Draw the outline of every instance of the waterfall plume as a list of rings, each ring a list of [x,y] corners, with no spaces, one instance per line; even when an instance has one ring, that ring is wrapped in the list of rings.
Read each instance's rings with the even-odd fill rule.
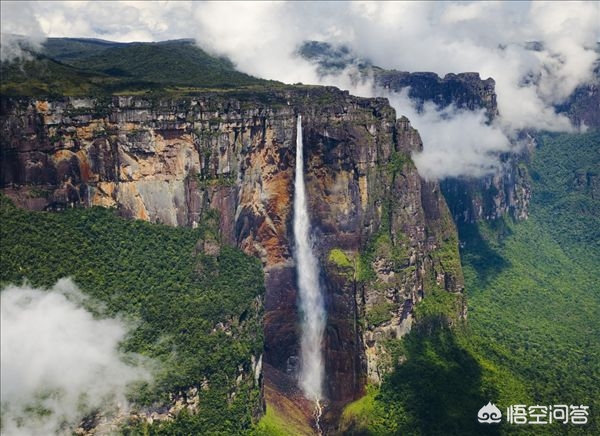
[[[310,222],[306,200],[306,193],[304,177],[304,166],[301,116],[298,114],[297,125],[296,158],[294,204],[294,220],[293,224],[295,241],[295,255],[302,327],[301,338],[301,364],[299,384],[306,398],[314,401],[318,404],[322,397],[322,385],[324,372],[323,357],[321,348],[326,316],[319,280],[319,269],[310,234]]]

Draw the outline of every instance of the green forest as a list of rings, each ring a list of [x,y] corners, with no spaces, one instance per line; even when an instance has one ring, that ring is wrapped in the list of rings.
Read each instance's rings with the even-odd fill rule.
[[[196,46],[192,40],[178,40],[153,43],[120,43],[89,39],[63,38],[47,38],[41,53],[32,53],[31,58],[20,63],[0,62],[1,83],[0,89],[2,96],[31,96],[61,98],[65,96],[92,96],[97,97],[116,94],[168,95],[193,92],[197,90],[236,90],[277,86],[282,83],[259,79],[237,71],[229,60],[213,56]]]
[[[259,356],[262,351],[262,300],[264,284],[260,262],[234,248],[223,245],[217,255],[207,255],[200,248],[202,240],[215,240],[217,216],[210,217],[198,229],[178,228],[121,218],[112,210],[96,207],[88,209],[75,208],[59,213],[25,211],[17,208],[5,197],[1,197],[0,211],[2,251],[0,280],[2,284],[28,282],[34,286],[51,287],[60,278],[71,277],[84,293],[103,305],[91,304],[89,308],[100,316],[120,315],[137,323],[137,327],[122,345],[122,349],[152,358],[160,363],[152,384],[133,387],[130,399],[140,406],[157,407],[168,402],[168,395],[205,383],[208,389],[199,389],[201,407],[198,414],[181,413],[176,421],[150,426],[132,421],[124,431],[133,434],[239,434],[250,428],[254,416],[260,413],[259,387],[255,385],[250,356]],[[238,387],[233,383],[238,376],[240,366],[248,375]],[[220,322],[225,328],[214,329]]]
[[[461,258],[465,275],[469,311],[467,322],[454,330],[443,327],[431,333],[415,329],[398,344],[399,351],[407,360],[387,377],[380,388],[370,387],[368,395],[346,407],[339,429],[344,433],[375,435],[479,435],[483,434],[556,435],[587,435],[600,433],[600,298],[600,133],[593,132],[585,134],[541,134],[537,136],[537,147],[527,165],[531,176],[532,196],[529,219],[516,222],[507,217],[494,221],[460,226]],[[504,421],[499,425],[481,425],[476,421],[477,411],[489,401],[493,402],[505,413],[508,406],[518,404],[547,406],[557,404],[590,406],[588,425],[511,425]]]
[[[479,435],[483,434],[584,435],[600,433],[598,413],[600,406],[600,167],[600,133],[537,135],[537,147],[526,165],[531,178],[532,196],[529,219],[517,222],[507,217],[494,221],[459,226],[461,258],[465,275],[469,311],[466,323],[450,328],[442,324],[434,329],[416,329],[389,348],[404,359],[379,387],[369,385],[366,396],[345,408],[340,424],[339,433],[375,435]],[[15,207],[5,196],[0,203],[2,253],[0,275],[2,285],[28,280],[33,286],[50,287],[61,277],[71,277],[84,292],[105,305],[97,314],[106,317],[116,314],[140,321],[137,327],[122,345],[123,351],[135,351],[162,363],[153,383],[131,389],[131,397],[137,404],[152,407],[165,402],[169,393],[201,384],[206,376],[210,389],[199,391],[203,407],[198,414],[181,413],[175,421],[152,425],[130,422],[123,431],[127,434],[287,434],[277,417],[269,416],[257,427],[251,423],[261,412],[259,391],[251,375],[239,385],[232,400],[231,390],[240,366],[251,374],[249,355],[260,355],[263,343],[261,326],[263,285],[261,263],[234,248],[221,246],[217,255],[204,254],[201,242],[218,240],[217,215],[211,214],[197,229],[177,228],[120,218],[114,210],[99,208],[71,209],[58,213],[24,211]],[[589,423],[585,426],[556,424],[541,426],[481,425],[476,422],[477,411],[490,400],[504,412],[509,405],[589,405]],[[435,307],[445,313],[444,300],[452,305],[453,299],[441,299]],[[214,329],[219,322],[227,326],[224,330]],[[424,317],[436,315],[426,310]]]

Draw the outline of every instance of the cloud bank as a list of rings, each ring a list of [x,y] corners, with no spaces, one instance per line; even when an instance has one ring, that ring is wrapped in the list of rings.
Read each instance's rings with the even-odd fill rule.
[[[12,61],[18,59],[27,59],[31,58],[31,52],[38,51],[46,38],[44,32],[41,28],[35,16],[35,9],[33,4],[29,2],[0,2],[0,15],[2,19],[0,28],[2,32],[0,36],[0,61]]]
[[[568,119],[555,112],[554,105],[564,101],[576,87],[593,79],[594,63],[598,57],[595,49],[600,36],[600,2],[594,2],[333,2],[38,2],[31,5],[33,18],[24,22],[48,36],[95,37],[118,41],[145,41],[192,37],[204,48],[216,54],[228,56],[241,71],[261,77],[289,82],[333,84],[365,96],[385,93],[369,86],[355,87],[347,75],[320,77],[315,65],[297,56],[297,49],[306,39],[348,45],[360,56],[381,67],[409,71],[432,71],[442,76],[448,73],[476,71],[484,78],[493,77],[496,82],[497,99],[500,116],[495,126],[475,125],[476,115],[456,112],[436,115],[430,106],[424,114],[418,113],[401,96],[391,97],[399,114],[412,114],[411,122],[424,136],[424,153],[430,158],[417,158],[418,168],[424,175],[438,178],[458,174],[456,165],[443,172],[444,163],[457,161],[453,154],[471,156],[461,175],[477,175],[490,166],[493,155],[502,152],[518,130],[529,128],[562,131],[573,129]],[[464,121],[464,130],[483,135],[480,149],[457,135],[447,135],[445,147],[431,145],[425,128],[456,129]],[[20,21],[15,15],[2,13],[2,24]],[[440,161],[443,169],[434,171],[424,162]],[[473,165],[476,156],[481,157],[481,165]],[[498,131],[504,134],[504,142],[497,139]],[[440,127],[449,119],[451,125]]]
[[[231,59],[243,70],[253,75],[292,82],[297,81],[337,85],[359,95],[369,96],[380,95],[387,96],[399,115],[407,115],[424,139],[424,152],[414,156],[417,167],[424,177],[437,179],[460,176],[478,177],[498,171],[500,167],[499,154],[516,148],[514,139],[519,130],[532,128],[554,131],[570,131],[574,128],[566,117],[555,112],[554,105],[562,102],[580,85],[592,80],[594,64],[599,55],[594,51],[599,37],[600,4],[596,2],[548,3],[487,2],[463,3],[431,2],[363,2],[314,4],[308,8],[298,3],[281,3],[272,8],[265,5],[247,10],[230,9],[226,14],[224,5],[212,3],[197,10],[196,17],[200,25],[196,34],[199,44]],[[396,95],[361,83],[361,88],[349,82],[347,74],[314,78],[314,68],[295,55],[295,49],[305,40],[318,40],[350,46],[357,55],[381,67],[409,71],[433,71],[441,76],[453,72],[477,71],[483,78],[492,77],[496,80],[497,101],[500,116],[493,125],[488,125],[482,114],[427,106],[420,112],[404,93]]]
[[[125,388],[131,382],[149,379],[149,373],[138,361],[134,364],[124,363],[117,348],[129,330],[124,323],[115,319],[98,319],[81,306],[85,298],[70,279],[62,279],[49,291],[23,286],[10,286],[1,291],[0,297],[1,323],[1,387],[2,434],[9,435],[56,434],[71,434],[84,415],[93,411],[125,406]],[[135,362],[134,356],[128,357]]]
[[[426,152],[413,155],[413,159],[422,176],[431,179],[440,179],[446,177],[457,177],[467,174],[473,177],[480,177],[495,172],[499,165],[497,153],[511,151],[512,147],[504,132],[496,125],[487,125],[485,110],[475,112],[464,110],[459,110],[452,106],[439,110],[433,103],[425,103],[423,111],[418,112],[409,97],[407,88],[401,92],[389,95],[390,103],[397,108],[402,108],[403,113],[411,120],[415,120],[419,126],[422,139],[427,148]]]

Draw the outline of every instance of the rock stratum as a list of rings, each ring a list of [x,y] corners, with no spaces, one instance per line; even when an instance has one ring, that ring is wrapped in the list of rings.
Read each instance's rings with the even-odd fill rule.
[[[522,163],[529,150],[525,150],[519,154],[506,153],[501,156],[501,166],[495,173],[478,178],[467,177],[447,178],[441,181],[442,190],[456,223],[470,223],[482,220],[494,220],[506,214],[518,220],[527,218],[531,193],[529,176],[525,167]],[[491,78],[482,80],[478,73],[447,74],[442,78],[432,72],[420,72],[414,73],[392,70],[385,70],[374,67],[373,72],[375,83],[382,88],[395,92],[407,92],[419,111],[427,103],[433,103],[439,110],[451,106],[468,111],[484,111],[487,119],[490,124],[498,115],[495,88],[495,81]],[[531,138],[524,133],[522,141],[531,143]]]
[[[463,111],[483,111],[488,122],[492,122],[498,115],[498,109],[495,88],[495,82],[493,78],[482,79],[477,71],[455,74],[451,73],[441,77],[432,72],[410,72],[391,69],[385,69],[357,56],[350,47],[317,41],[307,41],[299,48],[299,54],[316,65],[319,73],[325,76],[340,74],[345,68],[354,67],[363,79],[372,80],[374,86],[386,92],[399,93],[406,93],[418,111],[424,110],[426,104],[432,105],[440,110],[450,107]],[[524,156],[509,153],[502,156],[502,166],[494,173],[481,178],[447,178],[441,184],[443,192],[450,207],[453,217],[457,223],[490,220],[508,214],[515,219],[526,219],[528,215],[529,201],[531,194],[529,178],[526,169],[518,163],[523,161]],[[571,120],[577,124],[582,112],[581,108],[588,108],[591,104],[576,96],[570,105],[561,110],[572,112]],[[591,95],[582,88],[580,95]]]
[[[262,260],[266,289],[265,302],[263,367],[266,402],[291,417],[290,406],[306,411],[301,420],[307,429],[310,424],[310,406],[302,402],[295,381],[299,356],[299,319],[297,311],[296,271],[293,256],[292,208],[297,113],[303,116],[307,194],[328,313],[325,342],[327,412],[324,420],[332,424],[343,405],[361,396],[368,381],[377,384],[394,363],[385,341],[405,334],[411,327],[418,316],[420,302],[442,292],[455,295],[455,314],[444,323],[466,315],[456,229],[438,183],[421,180],[410,155],[422,148],[421,138],[406,118],[398,119],[386,99],[360,99],[334,88],[298,86],[260,92],[205,92],[192,97],[166,98],[125,97],[36,99],[32,98],[2,98],[0,189],[18,205],[33,210],[56,210],[97,205],[117,208],[123,216],[176,226],[197,226],[210,211],[218,210],[221,239]]]

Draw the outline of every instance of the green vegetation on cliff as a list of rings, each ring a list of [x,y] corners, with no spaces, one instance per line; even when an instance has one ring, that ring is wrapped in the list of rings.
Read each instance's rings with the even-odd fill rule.
[[[335,248],[329,251],[328,261],[331,262],[341,268],[352,268],[354,267],[352,262],[344,252],[341,249]]]
[[[463,259],[468,287],[471,291],[469,302],[470,343],[477,354],[484,355],[508,372],[515,374],[527,389],[530,404],[561,404],[586,405],[590,407],[590,424],[572,430],[572,434],[597,434],[600,429],[600,377],[600,208],[598,175],[600,171],[600,132],[578,135],[538,135],[538,144],[530,164],[533,191],[530,218],[526,221],[516,223],[504,220],[461,229],[461,238],[464,242]],[[503,405],[516,403],[520,398],[515,395],[508,395]],[[549,425],[542,430],[562,434],[560,429]]]
[[[213,56],[198,47],[190,40],[179,40],[154,43],[119,43],[88,39],[49,38],[40,53],[32,54],[30,60],[7,63],[3,61],[0,67],[2,77],[1,94],[9,96],[58,97],[63,96],[89,96],[107,94],[135,94],[153,92],[191,92],[198,89],[229,89],[268,85],[277,83],[256,78],[237,71],[229,60]]]
[[[212,255],[203,253],[198,240],[214,240],[214,216],[197,229],[179,228],[122,219],[111,210],[100,208],[66,210],[60,213],[32,212],[16,208],[2,196],[0,209],[2,252],[0,278],[1,284],[18,283],[27,280],[34,286],[49,287],[62,277],[72,277],[84,293],[105,304],[105,314],[129,317],[137,322],[137,327],[122,345],[124,350],[137,352],[156,360],[161,364],[154,383],[132,392],[132,399],[138,404],[152,406],[168,403],[169,394],[204,385],[198,392],[201,406],[197,414],[183,414],[173,422],[150,426],[132,423],[131,431],[153,434],[238,434],[250,428],[253,417],[260,410],[259,389],[255,384],[250,359],[262,353],[262,309],[263,277],[260,262],[227,245]],[[240,373],[240,367],[246,375],[237,387],[234,382]]]
[[[533,189],[530,219],[514,223],[509,218],[460,227],[462,260],[469,299],[468,323],[455,328],[415,329],[399,343],[398,353],[402,361],[378,389],[370,389],[367,396],[348,406],[342,417],[340,429],[344,434],[478,435],[483,434],[556,435],[578,435],[597,434],[600,430],[600,278],[600,203],[598,175],[600,171],[600,133],[578,135],[539,135],[538,145],[529,164]],[[489,401],[495,403],[504,413],[509,405],[524,404],[528,406],[561,404],[589,406],[589,423],[585,425],[562,424],[521,426],[508,424],[505,418],[499,426],[477,424],[477,411]],[[441,300],[430,307],[423,306],[426,300],[416,308],[417,316],[427,318],[451,308]]]

